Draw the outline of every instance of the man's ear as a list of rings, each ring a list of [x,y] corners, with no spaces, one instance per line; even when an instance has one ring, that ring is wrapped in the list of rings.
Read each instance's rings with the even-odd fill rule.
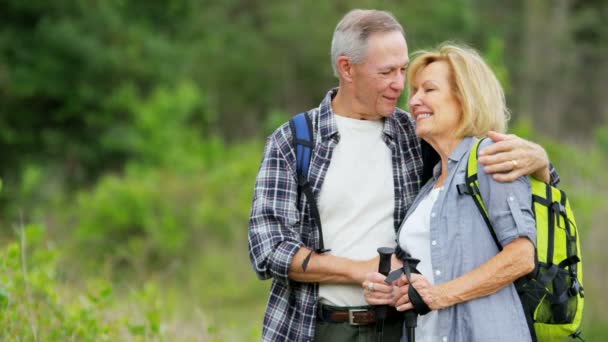
[[[336,61],[336,67],[341,79],[345,80],[347,82],[352,82],[353,74],[353,66],[354,66],[351,62],[349,57],[345,56],[340,56]]]

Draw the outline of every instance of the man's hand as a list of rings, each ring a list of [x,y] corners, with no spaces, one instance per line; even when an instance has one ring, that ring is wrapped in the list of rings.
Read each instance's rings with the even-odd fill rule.
[[[510,182],[522,176],[530,175],[535,178],[547,183],[550,181],[550,173],[548,168],[549,162],[547,154],[541,146],[512,134],[503,134],[491,131],[487,135],[496,143],[482,149],[479,153],[478,162],[484,165],[484,171],[492,175],[495,180],[501,182]]]
[[[385,276],[377,272],[371,272],[366,275],[366,280],[362,282],[363,293],[366,301],[369,305],[389,305],[394,306],[399,294],[399,290],[398,287],[392,285],[384,282]]]

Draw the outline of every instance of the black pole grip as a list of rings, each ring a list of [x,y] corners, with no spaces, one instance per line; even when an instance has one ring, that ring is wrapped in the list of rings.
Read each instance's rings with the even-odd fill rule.
[[[379,267],[378,272],[386,276],[387,275],[389,274],[391,266],[391,257],[394,252],[394,249],[389,247],[381,247],[377,250],[380,256]]]
[[[391,259],[393,252],[394,254],[394,249],[389,247],[381,247],[377,250],[380,256],[378,272],[386,276],[389,274],[391,266]],[[376,318],[378,321],[383,320],[386,318],[388,307],[387,305],[381,305],[376,308]]]

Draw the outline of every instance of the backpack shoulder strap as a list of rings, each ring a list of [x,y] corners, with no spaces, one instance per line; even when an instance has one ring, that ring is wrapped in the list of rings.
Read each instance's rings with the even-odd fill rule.
[[[479,182],[477,173],[478,167],[477,159],[479,147],[485,138],[477,141],[471,148],[468,159],[465,179],[465,183],[457,185],[458,192],[462,195],[463,194],[471,195],[478,209],[486,224],[499,251],[502,251],[502,246],[499,242],[495,232],[492,226],[479,189]]]
[[[324,245],[321,222],[317,204],[310,184],[308,180],[308,173],[314,145],[312,122],[309,116],[305,111],[296,115],[290,119],[290,125],[292,133],[292,139],[296,156],[296,170],[298,186],[298,198],[303,191],[308,202],[311,214],[318,231],[319,241],[318,248],[313,251],[320,254],[329,251],[329,249],[325,249]],[[302,265],[305,272],[311,254],[309,254],[304,261]]]
[[[303,112],[296,115],[290,119],[290,128],[291,126],[293,144],[295,148],[296,158],[296,170],[298,179],[297,180],[300,186],[308,182],[307,177],[314,143],[312,135],[312,123],[308,115],[304,112]]]

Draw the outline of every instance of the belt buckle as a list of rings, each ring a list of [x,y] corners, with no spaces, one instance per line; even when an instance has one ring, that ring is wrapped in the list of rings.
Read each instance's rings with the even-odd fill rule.
[[[350,325],[358,326],[359,325],[363,325],[367,323],[358,323],[354,322],[354,313],[359,312],[365,312],[369,310],[365,309],[349,309],[348,312],[348,321]]]

